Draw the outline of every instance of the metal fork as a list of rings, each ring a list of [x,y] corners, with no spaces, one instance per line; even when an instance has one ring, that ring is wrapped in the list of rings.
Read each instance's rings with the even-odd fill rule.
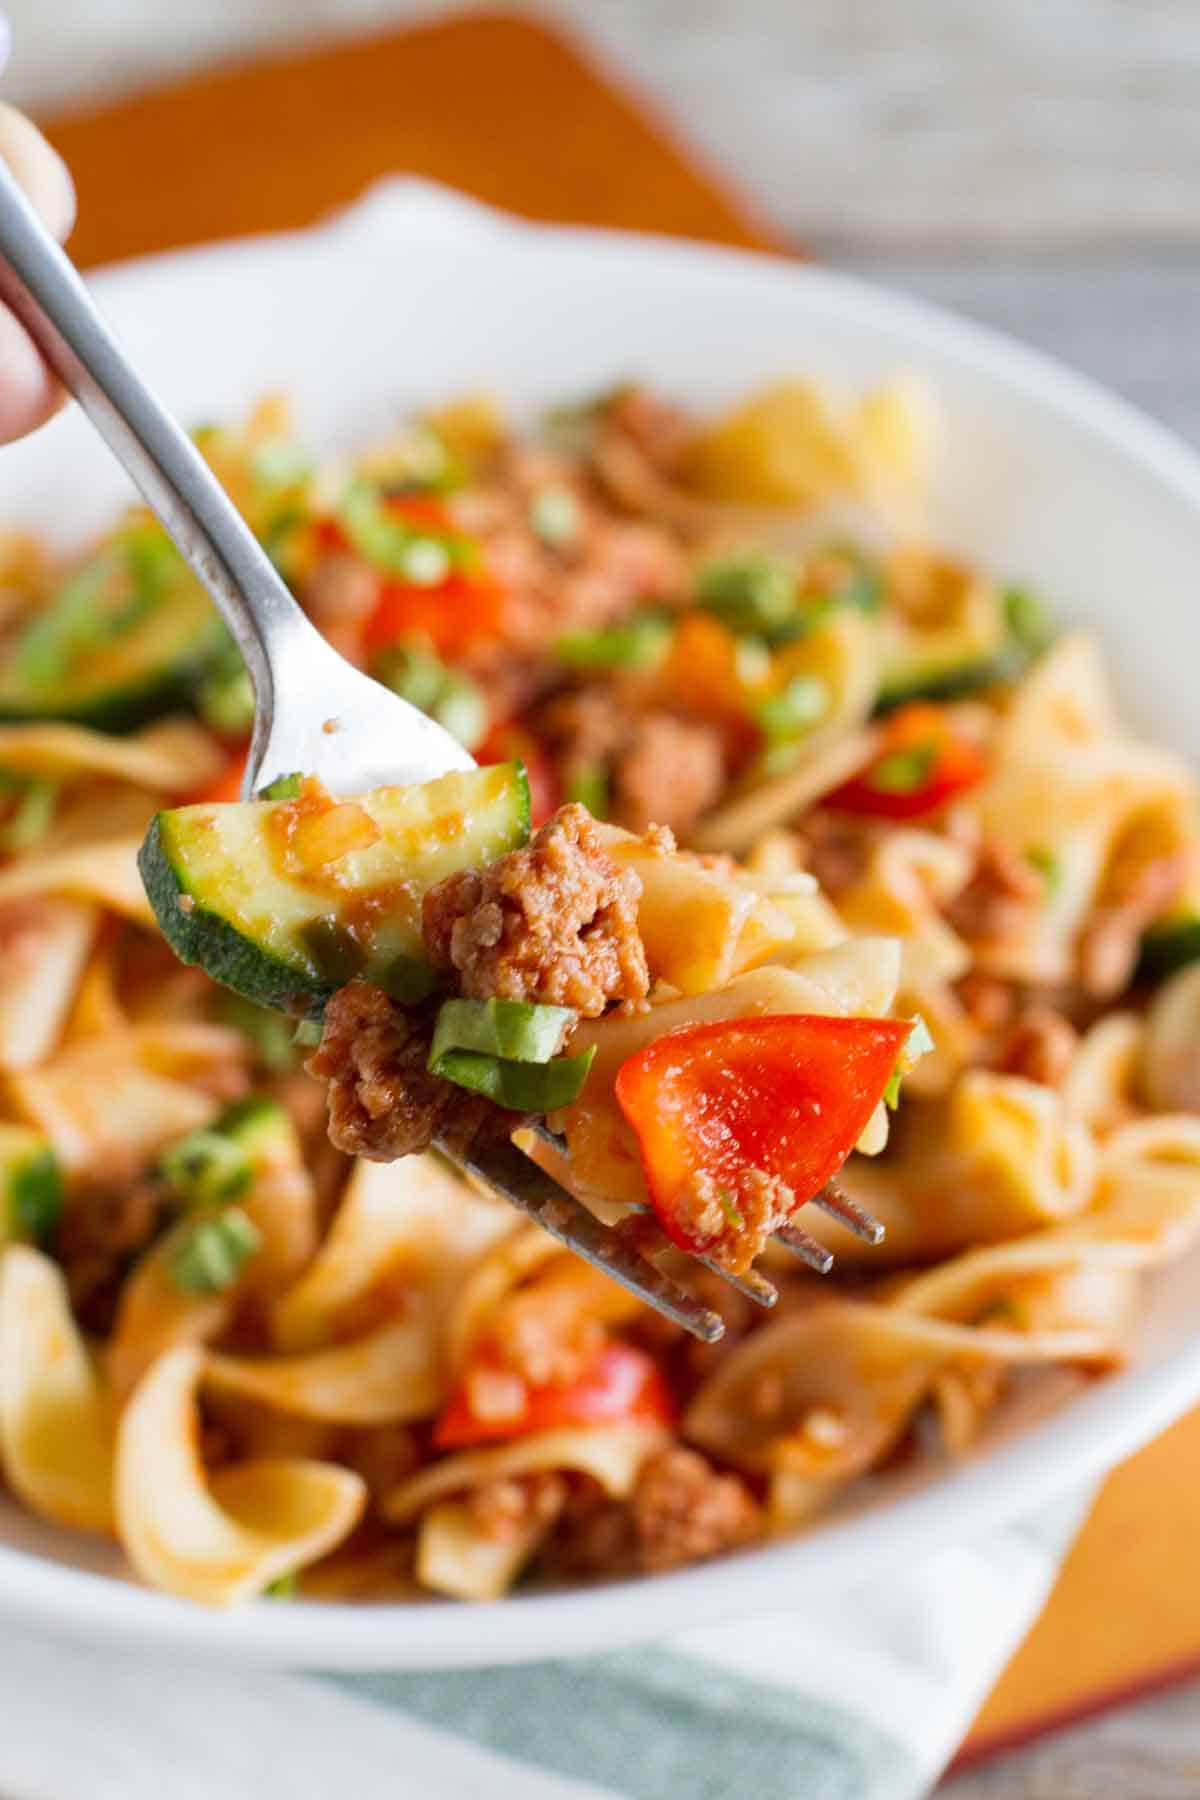
[[[0,163],[0,298],[12,309],[138,488],[224,617],[248,666],[255,693],[255,721],[243,792],[249,798],[277,777],[299,770],[317,772],[332,793],[358,793],[379,785],[423,781],[476,765],[446,730],[343,660],[314,629],[193,445],[132,370],[97,312],[75,268],[42,225],[5,167]],[[721,1316],[682,1289],[649,1258],[667,1248],[665,1238],[645,1255],[622,1234],[611,1229],[512,1144],[457,1160],[467,1171],[666,1317],[707,1342],[721,1337]],[[878,1242],[883,1230],[831,1184],[815,1202],[859,1235]],[[790,1225],[777,1238],[822,1274],[832,1265],[831,1254],[806,1233]],[[755,1270],[736,1277],[706,1262],[754,1302],[773,1305],[777,1290]]]

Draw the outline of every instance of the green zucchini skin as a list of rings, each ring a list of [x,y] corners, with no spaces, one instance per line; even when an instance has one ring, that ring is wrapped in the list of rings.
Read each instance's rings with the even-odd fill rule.
[[[143,885],[162,933],[181,962],[202,967],[213,980],[262,1004],[303,1017],[318,1017],[333,989],[319,977],[271,955],[192,894],[164,842],[164,814],[158,814],[151,823],[138,855],[138,863]]]
[[[130,640],[122,646],[119,670],[108,668],[109,658],[99,653],[87,666],[56,681],[31,681],[21,679],[12,659],[0,665],[0,720],[7,722],[64,721],[116,734],[127,732],[168,713],[192,708],[199,685],[224,653],[228,634],[210,602],[200,591],[182,590],[170,600],[171,619],[152,616],[138,642]]]
[[[1014,679],[1022,672],[1023,658],[1008,651],[939,670],[931,670],[925,674],[915,671],[885,680],[877,696],[874,710],[877,715],[883,715],[903,705],[918,701],[951,702],[971,696]]]
[[[192,806],[156,815],[139,852],[139,871],[161,931],[181,961],[202,967],[213,979],[255,1001],[304,1018],[319,1018],[338,982],[323,974],[303,938],[313,920],[338,926],[338,904],[355,900],[352,884],[336,897],[266,867],[247,876],[248,861],[236,855],[238,837],[255,847],[259,821],[273,809],[268,802]],[[388,862],[387,839],[363,853],[371,859],[371,878],[364,886],[402,884],[417,901],[424,888],[456,869],[479,866],[524,843],[529,836],[530,808],[528,782],[522,765],[514,763],[472,770],[412,789],[380,789],[358,798],[377,819],[402,827],[409,853]],[[384,919],[376,939],[364,948],[361,975],[386,987],[386,969],[398,958],[416,959],[422,950],[416,923]],[[213,843],[223,817],[232,821],[232,855]],[[238,914],[238,904],[257,910],[265,923],[257,929]],[[421,837],[427,845],[426,876],[421,873]],[[279,883],[278,901],[272,910],[269,883]],[[414,808],[414,820],[405,827],[406,809]]]
[[[1190,913],[1159,924],[1143,935],[1138,973],[1142,979],[1158,982],[1186,966],[1200,959],[1200,915]]]

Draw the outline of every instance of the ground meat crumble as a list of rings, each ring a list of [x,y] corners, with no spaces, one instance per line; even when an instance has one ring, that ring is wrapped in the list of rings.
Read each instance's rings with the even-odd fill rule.
[[[594,821],[583,806],[569,804],[543,825],[526,847],[509,853],[484,869],[459,871],[429,889],[424,901],[424,940],[434,966],[457,973],[460,992],[470,997],[521,1000],[570,1006],[586,1017],[598,1017],[612,1000],[642,1000],[649,990],[649,976],[636,916],[642,885],[634,871],[619,869],[607,852]]]
[[[796,1205],[796,1193],[782,1180],[759,1169],[740,1170],[735,1189],[722,1188],[713,1176],[703,1175],[696,1180],[689,1229],[708,1256],[732,1272],[741,1273],[748,1269],[762,1250],[768,1237],[786,1223]]]
[[[633,1494],[627,1502],[608,1501],[595,1486],[576,1489],[545,1559],[559,1573],[572,1575],[661,1572],[715,1556],[755,1540],[763,1530],[762,1510],[745,1482],[736,1474],[719,1472],[702,1454],[680,1445],[670,1445],[650,1456],[641,1468]]]
[[[426,1067],[436,1007],[404,1010],[376,988],[355,981],[334,994],[326,1008],[322,1041],[306,1065],[309,1073],[328,1084],[329,1134],[336,1146],[347,1153],[377,1161],[390,1161],[428,1149],[436,1138],[461,1151],[515,1126],[517,1119],[485,1099],[429,1073]]]
[[[682,717],[660,707],[639,704],[637,697],[600,683],[555,696],[544,708],[538,724],[559,761],[566,787],[601,772],[607,785],[607,817],[638,834],[653,824],[665,825],[684,837],[721,796],[728,778],[723,732],[713,721]]]
[[[171,1198],[166,1182],[153,1173],[82,1181],[69,1192],[54,1236],[53,1253],[63,1267],[74,1311],[87,1329],[105,1336],[111,1329],[122,1284],[136,1256],[146,1248],[168,1221]]]
[[[469,997],[510,999],[563,1005],[594,1018],[613,1000],[641,1000],[650,987],[645,954],[637,926],[638,876],[614,864],[590,815],[581,806],[567,806],[544,825],[525,848],[509,853],[483,869],[460,871],[437,884],[425,895],[423,921],[426,950],[435,967],[457,976],[459,991]],[[322,1041],[305,1067],[328,1086],[330,1138],[341,1151],[387,1162],[425,1150],[437,1139],[459,1153],[513,1130],[520,1118],[431,1073],[426,1068],[438,1002],[405,1009],[365,982],[355,981],[338,991],[326,1007]]]

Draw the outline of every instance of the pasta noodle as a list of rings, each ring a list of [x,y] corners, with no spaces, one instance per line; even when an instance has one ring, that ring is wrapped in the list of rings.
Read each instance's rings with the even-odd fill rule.
[[[1148,1277],[1200,1239],[1200,787],[1175,755],[1126,727],[1098,648],[1086,632],[1057,635],[1035,596],[929,542],[922,493],[937,451],[936,416],[914,382],[849,397],[784,380],[701,420],[644,387],[624,387],[548,416],[531,440],[476,395],[409,422],[345,461],[316,462],[293,442],[285,407],[266,400],[243,428],[207,427],[197,442],[329,641],[459,735],[483,764],[500,858],[472,872],[464,844],[484,841],[471,808],[389,789],[385,801],[323,797],[313,778],[252,813],[236,802],[248,753],[252,693],[197,586],[146,511],[134,508],[89,549],[57,564],[20,534],[0,534],[0,1474],[28,1511],[58,1525],[114,1536],[141,1580],[222,1607],[299,1581],[312,1599],[494,1601],[523,1582],[658,1571],[808,1524],[896,1466],[966,1454],[1033,1384],[1049,1403],[1129,1354]],[[458,1127],[514,1140],[608,1223],[729,1320],[728,1339],[698,1346],[432,1149]],[[805,1204],[797,1222],[836,1253],[822,1284],[770,1237],[834,1174],[886,1231],[882,1244]],[[137,854],[192,820],[200,842],[229,842],[228,896],[170,863],[170,904],[143,889]],[[717,1282],[748,1242],[780,1290],[773,1312]],[[827,1167],[806,1188],[792,1172],[849,1094],[863,1099]],[[877,1079],[862,1087],[847,1049],[822,1089],[821,1044],[879,1043]],[[444,880],[428,884],[417,855],[435,837]],[[221,928],[223,959],[205,959],[203,929]]]
[[[362,1511],[366,1492],[360,1477],[344,1467],[297,1459],[259,1460],[230,1466],[209,1478],[196,1452],[195,1392],[202,1365],[199,1351],[180,1346],[164,1353],[148,1371],[121,1415],[115,1466],[117,1532],[134,1567],[148,1581],[209,1605],[229,1605],[257,1594],[325,1554],[350,1534]]]
[[[112,1422],[107,1397],[73,1318],[63,1277],[51,1259],[26,1246],[9,1245],[0,1256],[0,1457],[6,1482],[36,1515],[76,1529],[103,1533],[113,1527]]]

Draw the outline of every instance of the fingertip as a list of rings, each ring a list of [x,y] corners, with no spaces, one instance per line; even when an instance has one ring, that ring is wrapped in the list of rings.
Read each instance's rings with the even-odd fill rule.
[[[7,104],[0,103],[0,156],[10,169],[48,229],[60,240],[66,239],[74,223],[76,208],[75,190],[68,168],[63,160],[26,116]]]
[[[0,444],[9,443],[36,429],[50,418],[63,403],[63,391],[18,320],[6,309],[0,307]]]

